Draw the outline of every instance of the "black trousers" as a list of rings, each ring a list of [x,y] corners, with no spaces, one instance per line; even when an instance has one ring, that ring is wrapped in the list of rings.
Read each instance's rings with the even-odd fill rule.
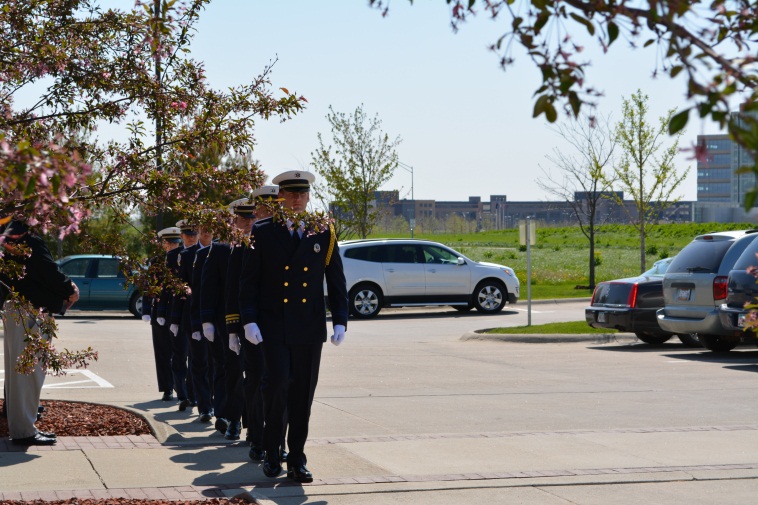
[[[170,332],[168,326],[161,326],[156,323],[151,323],[152,339],[156,368],[158,387],[159,392],[169,393],[172,392],[174,386],[171,360],[172,354],[171,346],[172,344],[171,339],[173,336]]]
[[[264,339],[262,344],[266,373],[266,378],[262,386],[265,414],[265,421],[263,447],[267,452],[278,452],[284,427],[285,416],[288,422],[287,444],[289,452],[287,463],[291,465],[306,464],[304,449],[307,438],[311,408],[317,384],[323,343],[307,345],[289,345],[277,342],[271,342]]]
[[[253,345],[242,335],[241,339],[241,360],[244,373],[243,389],[244,393],[244,412],[245,416],[244,423],[247,429],[246,440],[256,447],[262,447],[263,437],[264,418],[263,399],[261,389],[261,381],[264,371],[264,364],[261,344]]]

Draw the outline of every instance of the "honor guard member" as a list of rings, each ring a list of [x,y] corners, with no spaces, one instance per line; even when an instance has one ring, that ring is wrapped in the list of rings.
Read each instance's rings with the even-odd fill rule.
[[[179,401],[179,411],[184,412],[189,407],[197,406],[196,384],[201,384],[204,372],[201,367],[195,367],[193,363],[192,324],[190,320],[191,305],[190,300],[190,286],[192,282],[192,266],[195,260],[195,254],[200,246],[196,229],[185,220],[177,222],[181,231],[181,236],[185,247],[179,254],[179,279],[186,287],[186,291],[183,295],[174,297],[174,301],[171,311],[171,331],[187,345],[187,399]]]
[[[242,367],[244,377],[242,385],[244,393],[244,423],[247,429],[246,440],[250,445],[249,456],[253,461],[263,461],[264,451],[262,446],[264,421],[263,402],[261,391],[261,380],[264,373],[263,355],[260,346],[254,345],[245,339],[239,339],[243,335],[240,323],[238,295],[244,248],[244,244],[235,244],[232,248],[229,263],[227,277],[226,316],[227,330],[229,334],[229,347],[232,354],[227,354],[227,375],[232,371],[230,364],[234,362],[235,357],[241,357]],[[270,218],[273,212],[263,201],[271,205],[278,201],[278,186],[268,185],[256,189],[250,198],[243,198],[231,203],[230,207],[235,215],[235,228],[249,234],[254,223]],[[286,456],[283,432],[280,443],[280,460]]]
[[[194,403],[195,396],[192,377],[190,371],[190,366],[191,359],[190,355],[189,306],[187,294],[181,294],[173,297],[170,313],[170,324],[169,329],[172,335],[172,368],[177,397],[179,401],[178,410],[183,412]],[[177,278],[188,286],[191,275],[187,275],[187,263],[191,267],[198,240],[197,230],[186,220],[180,220],[175,224],[180,231],[180,235],[183,246],[177,258],[178,269]]]
[[[225,322],[225,287],[227,280],[227,270],[230,252],[230,248],[228,244],[212,240],[201,273],[200,312],[203,336],[210,342],[210,348],[214,363],[214,398],[220,398],[213,403],[216,417],[215,428],[223,434],[228,440],[239,440],[241,429],[241,415],[235,414],[233,418],[229,412],[232,402],[242,403],[242,396],[237,398],[230,396],[229,384],[231,380],[227,360],[229,342]],[[222,376],[217,372],[224,370]]]
[[[153,300],[149,303],[143,303],[143,316],[147,307],[151,308],[150,319],[159,391],[163,393],[162,401],[171,401],[173,397],[172,393],[174,386],[172,367],[172,336],[166,323],[166,312],[169,305],[167,301],[170,296],[169,291],[164,287],[161,291],[157,300]],[[170,227],[159,230],[157,234],[161,241],[161,245],[166,253],[164,258],[156,258],[155,261],[165,261],[170,271],[175,272],[177,267],[176,259],[181,248],[180,230],[176,227]]]
[[[218,347],[214,347],[208,338],[204,337],[203,333],[201,312],[202,270],[210,249],[214,237],[211,233],[199,228],[199,247],[195,255],[192,268],[190,305],[191,339],[193,378],[201,422],[210,422],[215,414],[219,420],[224,418],[222,414],[224,399],[225,385],[223,361],[223,353],[218,352]]]
[[[253,247],[246,250],[240,284],[240,311],[245,337],[249,342],[261,344],[265,363],[266,381],[263,388],[265,412],[264,441],[265,455],[263,469],[265,476],[276,477],[281,471],[278,449],[285,411],[289,422],[287,438],[289,453],[287,459],[287,476],[297,482],[312,482],[313,476],[306,466],[307,460],[304,449],[307,436],[312,403],[318,378],[322,347],[327,338],[324,285],[326,281],[334,331],[332,342],[337,346],[344,340],[348,316],[348,302],[345,277],[333,226],[316,230],[304,228],[303,224],[266,220],[253,226]],[[279,194],[284,206],[298,213],[305,211],[310,196],[310,185],[316,178],[307,171],[288,171],[272,179],[280,188]]]

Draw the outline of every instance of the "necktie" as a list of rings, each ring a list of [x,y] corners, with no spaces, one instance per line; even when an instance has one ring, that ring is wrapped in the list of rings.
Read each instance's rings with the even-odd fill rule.
[[[301,238],[300,237],[299,232],[296,228],[294,231],[293,229],[292,240],[293,246],[296,250],[298,246],[299,246]]]

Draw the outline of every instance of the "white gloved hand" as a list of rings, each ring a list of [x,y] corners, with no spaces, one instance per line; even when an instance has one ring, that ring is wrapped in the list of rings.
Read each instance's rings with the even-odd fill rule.
[[[178,335],[179,325],[175,324],[171,324],[169,328],[171,333],[175,336],[177,336]]]
[[[200,341],[202,338],[202,336],[200,332],[198,331],[192,333],[191,337],[193,340]]]
[[[236,333],[229,333],[229,349],[238,355],[240,354],[241,344],[239,337]]]
[[[344,341],[346,329],[344,325],[334,325],[334,333],[331,338],[331,342],[335,345],[340,345]]]
[[[142,320],[145,322],[150,322],[151,320],[151,316],[148,314],[144,315],[142,315]]]
[[[215,328],[213,324],[214,323],[204,322],[206,323],[202,323],[203,333],[206,339],[207,339],[211,342],[213,342],[215,338]]]
[[[166,321],[165,318],[161,317],[157,317],[156,320],[157,323],[161,326],[165,326]]]
[[[263,341],[261,333],[259,328],[256,323],[249,323],[244,326],[245,338],[255,346]]]

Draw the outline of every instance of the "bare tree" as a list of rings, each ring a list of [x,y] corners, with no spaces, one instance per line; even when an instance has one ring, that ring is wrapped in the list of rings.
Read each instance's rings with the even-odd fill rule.
[[[577,119],[559,124],[554,130],[575,150],[572,154],[563,153],[559,148],[553,148],[553,154],[545,156],[559,173],[555,175],[542,168],[546,178],[537,180],[538,185],[548,193],[566,202],[578,222],[580,229],[589,242],[589,289],[595,289],[595,238],[597,227],[607,219],[609,212],[601,213],[601,202],[608,199],[612,188],[613,178],[607,169],[611,163],[616,145],[615,137],[610,126],[610,117],[591,119],[585,115]]]

